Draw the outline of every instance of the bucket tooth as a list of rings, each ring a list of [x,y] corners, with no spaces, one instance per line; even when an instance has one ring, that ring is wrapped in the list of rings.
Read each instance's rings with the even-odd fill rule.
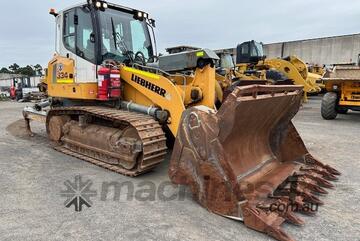
[[[326,164],[325,169],[331,173],[331,174],[339,176],[340,174],[341,176],[341,173],[335,169],[331,167],[328,165],[327,166]]]
[[[324,168],[326,171],[333,175],[338,176],[342,174],[339,171],[332,167],[328,165],[326,165],[319,161],[311,155],[309,154],[305,156],[305,163],[309,166],[315,166]]]
[[[317,182],[317,184],[325,188],[327,188],[332,189],[336,187],[331,183],[323,178],[322,177],[322,176],[316,173],[308,173],[306,174],[305,175],[305,176]]]
[[[303,226],[305,223],[302,219],[295,215],[294,212],[293,212],[289,210],[290,211],[285,212],[283,216],[287,220],[293,224],[299,226]]]
[[[308,188],[307,189],[320,194],[328,194],[328,192],[326,190],[319,186],[318,182],[311,178],[303,176],[299,176],[297,183],[304,188]]]
[[[303,167],[302,166],[301,171],[308,173],[315,173],[320,175],[324,178],[330,181],[335,181],[339,179],[333,174],[327,171],[327,169],[317,166],[316,167],[308,168]]]
[[[305,223],[301,218],[297,217],[293,211],[293,209],[297,209],[298,205],[293,202],[289,200],[291,199],[284,199],[280,197],[276,198],[275,197],[271,197],[270,196],[269,201],[266,205],[261,204],[257,205],[257,208],[260,208],[264,210],[272,212],[276,212],[278,215],[282,217],[287,221],[295,225],[300,226],[304,225]]]
[[[308,202],[312,204],[323,205],[324,203],[318,198],[310,192],[310,191],[303,187],[297,186],[296,189],[284,188],[286,189],[278,190],[276,193],[276,195],[285,196],[290,198],[295,195],[296,196],[301,196],[305,202]]]
[[[324,171],[319,173],[325,178],[330,181],[337,181],[338,179],[338,177],[335,177],[337,176],[329,172],[325,169],[324,170]]]
[[[255,230],[265,233],[270,236],[280,241],[296,241],[288,235],[280,226],[285,220],[278,214],[274,212],[267,212],[263,210],[257,208],[247,207],[243,207],[244,222],[246,226]]]
[[[298,191],[297,191],[300,196],[304,197],[304,201],[308,202],[312,204],[323,205],[324,203],[318,198],[316,196],[312,194],[308,191],[304,189],[300,188],[299,189]]]
[[[328,191],[327,191],[321,187],[318,186],[318,185],[310,183],[306,183],[302,184],[305,185],[303,186],[309,189],[313,192],[317,193],[318,194],[328,194]]]

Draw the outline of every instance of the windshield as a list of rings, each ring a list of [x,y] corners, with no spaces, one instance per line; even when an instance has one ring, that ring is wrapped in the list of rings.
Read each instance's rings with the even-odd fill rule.
[[[253,53],[256,54],[251,56],[257,56],[261,57],[264,56],[263,45],[261,43],[255,42],[255,45],[257,53]]]
[[[229,54],[224,54],[221,56],[220,67],[222,68],[231,69],[229,68],[234,68],[235,66],[234,67],[234,62],[232,56]]]
[[[113,59],[117,61],[122,62],[129,59],[129,53],[125,53],[129,50],[132,54],[132,56],[138,52],[142,52],[147,60],[148,59],[153,56],[153,51],[149,33],[146,21],[141,21],[134,19],[132,14],[127,13],[112,9],[107,9],[106,11],[100,13],[100,22],[101,44],[101,49],[102,61],[108,59]]]

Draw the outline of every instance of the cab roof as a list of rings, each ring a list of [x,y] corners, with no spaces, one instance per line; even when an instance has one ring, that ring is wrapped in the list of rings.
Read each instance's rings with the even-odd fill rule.
[[[131,13],[135,13],[139,11],[144,12],[144,11],[139,10],[117,4],[111,3],[109,2],[105,2],[107,3],[109,8],[115,9],[126,12]],[[79,3],[71,6],[64,9],[59,12],[60,13],[64,12],[77,7],[80,7],[88,5],[88,3],[86,2],[84,3]]]

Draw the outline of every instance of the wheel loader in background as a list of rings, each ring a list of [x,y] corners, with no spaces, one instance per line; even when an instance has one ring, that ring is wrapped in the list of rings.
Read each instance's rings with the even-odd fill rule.
[[[216,72],[215,74],[216,82],[215,92],[216,91],[217,106],[219,106],[234,89],[239,86],[253,85],[254,84],[262,85],[271,84],[266,79],[264,71],[255,71],[241,72],[237,71],[236,67],[234,63],[233,58],[228,52],[222,51],[215,51],[216,55],[220,58],[214,61]],[[197,47],[191,46],[176,46],[165,49],[168,54],[175,54],[198,50],[202,49]],[[179,72],[183,71],[181,68]]]
[[[259,70],[253,69],[243,68],[243,66],[235,65],[234,60],[233,52],[226,50],[219,50],[215,51],[219,58],[218,64],[215,66],[217,67],[216,76],[217,79],[221,84],[225,92],[224,96],[228,95],[230,90],[232,92],[236,87],[240,86],[244,86],[253,84],[272,85],[293,85],[293,81],[289,79],[282,73],[274,69],[265,69]]]
[[[299,210],[311,215],[313,211],[302,208],[309,203],[322,204],[316,193],[326,193],[325,188],[334,187],[328,180],[336,180],[339,172],[315,159],[308,151],[291,121],[299,109],[303,92],[301,86],[271,86],[255,85],[236,88],[219,109],[215,108],[216,91],[215,62],[219,59],[213,51],[204,49],[156,57],[154,49],[155,39],[150,30],[156,24],[146,12],[101,1],[89,1],[84,4],[77,5],[60,12],[51,9],[51,14],[55,16],[57,36],[56,53],[49,63],[46,79],[49,101],[24,109],[24,117],[29,128],[31,120],[44,120],[49,139],[56,143],[55,149],[59,151],[121,174],[131,176],[137,176],[153,169],[164,160],[168,150],[166,141],[175,137],[169,169],[169,176],[173,183],[190,186],[194,198],[204,207],[217,214],[244,222],[246,226],[283,241],[293,240],[279,226],[286,221],[300,225],[304,222],[295,215],[292,209],[273,208],[282,205],[296,204]]]
[[[237,46],[236,53],[236,63],[239,69],[248,70],[273,70],[282,73],[288,79],[292,80],[295,85],[300,85],[304,86],[304,96],[307,101],[307,94],[316,94],[321,92],[321,88],[317,84],[317,80],[321,79],[322,76],[311,73],[309,73],[307,65],[302,60],[295,56],[290,56],[282,59],[278,58],[271,59],[267,58],[264,54],[263,47],[262,43],[260,43],[253,41],[249,41],[241,44]]]
[[[360,66],[335,66],[333,70],[326,73],[323,79],[327,92],[322,99],[321,110],[322,117],[326,120],[332,120],[336,118],[338,114],[346,114],[350,110],[356,111],[360,111]]]

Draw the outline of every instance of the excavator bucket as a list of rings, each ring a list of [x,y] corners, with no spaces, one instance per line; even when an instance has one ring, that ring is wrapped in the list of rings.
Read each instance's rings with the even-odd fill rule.
[[[193,107],[184,112],[171,159],[169,171],[169,176],[174,183],[190,186],[193,196],[202,206],[215,213],[226,217],[242,221],[248,227],[267,234],[281,241],[294,240],[282,230],[281,224],[286,221],[298,225],[305,224],[294,212],[298,212],[313,215],[319,205],[323,204],[317,195],[327,193],[326,188],[333,188],[331,181],[336,180],[340,173],[333,168],[318,161],[309,153],[297,131],[291,121],[300,108],[302,97],[302,86],[272,86],[252,85],[254,86],[237,87],[228,97],[221,107],[218,112],[202,107]]]

